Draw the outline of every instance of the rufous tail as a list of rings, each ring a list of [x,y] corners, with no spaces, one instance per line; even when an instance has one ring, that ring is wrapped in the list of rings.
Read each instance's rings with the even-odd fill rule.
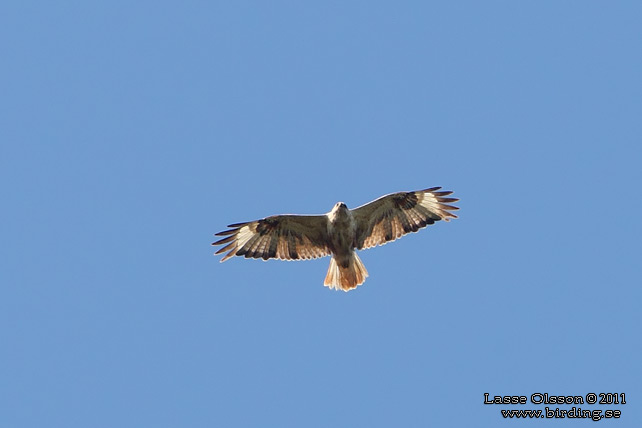
[[[368,272],[360,259],[356,253],[351,254],[347,267],[343,267],[338,264],[334,256],[332,257],[324,283],[324,285],[332,289],[348,291],[353,289],[365,282],[365,280],[368,276]]]

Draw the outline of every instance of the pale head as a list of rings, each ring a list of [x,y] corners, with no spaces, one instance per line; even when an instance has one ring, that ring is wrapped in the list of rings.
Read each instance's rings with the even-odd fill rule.
[[[346,204],[342,202],[337,202],[334,206],[330,213],[328,213],[329,217],[334,221],[335,221],[339,218],[344,218],[348,216],[349,210]]]
[[[348,210],[347,205],[343,202],[337,202],[334,206],[332,212],[340,210],[345,211],[347,211]]]

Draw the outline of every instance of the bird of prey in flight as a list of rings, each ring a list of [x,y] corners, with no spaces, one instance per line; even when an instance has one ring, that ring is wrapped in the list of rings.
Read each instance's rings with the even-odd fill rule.
[[[362,284],[368,276],[368,272],[355,251],[382,245],[441,220],[447,221],[458,217],[451,212],[459,208],[448,204],[459,200],[450,196],[452,191],[440,191],[441,187],[434,187],[425,190],[393,193],[351,210],[342,202],[338,202],[329,213],[322,215],[277,215],[254,221],[228,225],[229,229],[215,234],[224,237],[211,245],[225,245],[214,254],[226,253],[221,262],[235,256],[250,258],[297,260],[331,256],[330,264],[324,283],[327,287],[349,291]]]

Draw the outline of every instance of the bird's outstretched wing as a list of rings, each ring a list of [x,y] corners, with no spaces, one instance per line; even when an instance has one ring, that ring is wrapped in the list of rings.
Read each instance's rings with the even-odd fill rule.
[[[399,238],[405,234],[416,231],[439,220],[449,221],[450,218],[458,218],[455,214],[449,212],[459,208],[446,204],[458,201],[458,199],[447,197],[452,191],[439,191],[439,186],[424,190],[411,192],[401,192],[387,195],[353,210],[352,213],[356,223],[356,230],[354,246],[358,249],[363,249],[381,245]]]
[[[214,254],[218,254],[229,251],[221,260],[222,262],[234,256],[243,256],[247,258],[261,258],[265,260],[272,258],[287,260],[309,259],[326,256],[332,254],[327,246],[328,239],[327,228],[328,217],[324,215],[278,215],[251,222],[232,224],[227,227],[231,229],[215,234],[219,236],[228,236],[211,245],[225,245]]]

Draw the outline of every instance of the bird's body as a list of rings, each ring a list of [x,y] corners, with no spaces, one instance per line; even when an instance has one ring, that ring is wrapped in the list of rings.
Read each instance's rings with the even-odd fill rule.
[[[327,226],[329,241],[329,247],[334,257],[341,266],[346,266],[350,257],[354,252],[353,247],[354,238],[356,227],[354,219],[351,212],[344,203],[337,203],[331,212],[327,215],[328,219]]]
[[[327,214],[328,220],[328,233],[330,250],[333,256],[324,283],[324,285],[336,288],[340,287],[346,291],[363,283],[368,275],[367,271],[358,256],[354,250],[356,223],[351,212],[344,203],[340,202],[336,204],[331,212]]]
[[[343,202],[337,203],[331,211],[324,215],[278,215],[251,222],[228,225],[232,229],[215,234],[226,237],[211,245],[224,245],[216,254],[228,251],[222,262],[235,255],[250,258],[296,260],[333,256],[324,283],[328,287],[348,291],[363,283],[368,274],[355,250],[370,248],[396,239],[407,233],[416,231],[439,220],[447,220],[457,217],[450,212],[459,208],[446,204],[459,199],[445,197],[453,192],[439,191],[439,187],[419,191],[390,194],[350,211]]]

